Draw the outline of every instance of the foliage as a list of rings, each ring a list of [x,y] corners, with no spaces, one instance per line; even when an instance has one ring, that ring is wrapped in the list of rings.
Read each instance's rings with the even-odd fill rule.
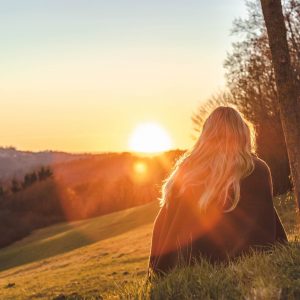
[[[0,184],[0,199],[4,198],[5,194],[5,191],[3,185]]]
[[[0,203],[0,247],[5,246],[29,234],[34,229],[49,225],[58,221],[62,221],[64,217],[59,195],[54,181],[50,179],[42,182],[38,185],[34,185],[16,193],[6,197]]]
[[[274,185],[274,192],[276,195],[284,193],[292,187],[289,178],[290,171],[284,137],[279,114],[278,99],[268,39],[259,1],[256,0],[246,1],[248,15],[245,19],[238,18],[234,22],[232,30],[232,34],[238,37],[238,41],[233,43],[231,52],[228,53],[227,58],[224,63],[226,74],[226,89],[222,92],[213,96],[200,106],[198,110],[192,118],[195,125],[195,131],[198,133],[201,129],[204,118],[211,109],[219,105],[234,105],[243,113],[246,118],[254,124],[257,134],[257,154],[268,163],[271,169]],[[299,0],[290,0],[285,2],[285,17],[288,30],[288,40],[291,53],[294,72],[296,77],[300,77],[300,33],[297,29],[300,25],[300,4]]]
[[[21,189],[21,188],[18,181],[15,179],[13,179],[11,183],[11,191],[12,193],[16,193],[20,191]]]
[[[39,181],[45,180],[46,179],[52,176],[53,174],[52,169],[48,167],[49,168],[41,167],[37,174],[38,174],[36,178],[37,180],[37,177]]]

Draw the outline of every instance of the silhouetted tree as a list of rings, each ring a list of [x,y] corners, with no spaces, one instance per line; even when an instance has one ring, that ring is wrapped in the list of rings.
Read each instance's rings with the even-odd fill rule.
[[[31,184],[35,183],[38,179],[38,177],[36,173],[37,172],[33,172],[29,174],[30,178],[30,180]]]
[[[24,180],[23,181],[22,186],[24,189],[31,185],[31,181],[30,176],[29,174],[25,174],[24,176]]]
[[[281,2],[280,0],[261,0],[261,4],[268,35],[275,75],[279,104],[281,120],[285,137],[294,187],[295,194],[298,205],[300,208],[300,93],[299,88],[300,84],[297,81],[298,77],[294,75],[295,70],[292,66],[287,39],[287,32],[284,19]]]
[[[288,159],[280,118],[275,80],[267,34],[259,1],[247,1],[248,18],[235,20],[232,33],[239,36],[239,41],[233,44],[233,51],[228,56],[225,62],[227,84],[232,96],[232,101],[239,109],[255,126],[257,134],[257,152],[260,157],[267,161],[271,168],[272,176],[274,180],[274,193],[279,194],[283,193],[290,189],[291,185],[289,178],[290,173]]]
[[[1,185],[0,186],[0,199],[3,199],[5,195],[4,187]]]
[[[49,178],[53,176],[53,172],[52,172],[51,168],[48,167],[46,170],[46,177]]]
[[[49,168],[41,167],[39,171],[38,172],[38,177],[39,181],[45,180],[46,179],[52,176],[53,175],[52,170],[48,167]]]
[[[35,183],[38,179],[36,172],[32,172],[24,175],[24,179],[22,185],[22,186],[24,189],[30,186]]]
[[[255,126],[257,134],[257,152],[260,157],[267,161],[270,166],[274,183],[274,194],[280,194],[285,192],[291,188],[291,183],[289,179],[290,172],[289,163],[282,126],[280,119],[280,112],[278,102],[278,96],[267,33],[259,0],[255,0],[246,2],[248,14],[244,20],[240,18],[234,21],[232,33],[240,38],[233,45],[233,50],[229,53],[225,62],[227,88],[225,93],[220,93],[213,97],[207,102],[201,105],[197,113],[193,116],[193,120],[197,133],[201,128],[201,123],[204,116],[215,106],[225,104],[234,104]],[[299,1],[290,0],[285,3],[285,17],[288,28],[288,41],[291,52],[291,59],[295,77],[300,79],[300,51],[300,29],[300,16]]]
[[[20,191],[21,189],[19,182],[15,179],[12,179],[11,184],[11,191],[12,193],[16,193]]]

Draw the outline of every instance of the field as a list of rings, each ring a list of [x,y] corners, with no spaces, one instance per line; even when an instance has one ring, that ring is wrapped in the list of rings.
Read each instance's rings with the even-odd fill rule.
[[[50,299],[60,296],[76,295],[92,297],[101,296],[106,298],[107,292],[113,290],[122,282],[134,280],[135,277],[142,278],[145,274],[150,243],[152,223],[158,210],[158,204],[154,202],[146,205],[87,220],[69,223],[63,223],[38,230],[29,236],[0,251],[0,284],[0,299]]]
[[[251,299],[296,299],[300,294],[300,249],[298,240],[299,236],[299,220],[296,216],[294,201],[290,194],[275,199],[276,205],[292,242],[290,248],[276,248],[271,255],[265,255],[255,254],[227,267],[214,267],[204,262],[192,269],[184,269],[175,271],[162,281],[154,282],[152,287],[146,284],[145,279],[152,227],[152,223],[158,210],[158,204],[154,202],[108,215],[70,223],[62,223],[35,231],[29,236],[0,251],[0,299],[106,299],[111,298],[144,299],[148,298],[161,299],[218,299],[224,297],[234,299],[246,298]]]

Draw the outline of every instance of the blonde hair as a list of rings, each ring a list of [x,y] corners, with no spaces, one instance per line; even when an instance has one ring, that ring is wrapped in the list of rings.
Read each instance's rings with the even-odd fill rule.
[[[163,184],[162,189],[162,196],[159,201],[161,205],[167,204],[171,201],[173,196],[179,197],[190,186],[196,188],[199,192],[198,204],[201,210],[205,210],[211,205],[216,205],[226,212],[232,211],[238,204],[240,196],[240,180],[250,174],[254,168],[252,153],[255,153],[255,132],[251,123],[246,120],[237,110],[232,107],[224,106],[218,106],[208,117],[204,123],[201,134],[192,148],[184,153],[176,162],[173,170]]]

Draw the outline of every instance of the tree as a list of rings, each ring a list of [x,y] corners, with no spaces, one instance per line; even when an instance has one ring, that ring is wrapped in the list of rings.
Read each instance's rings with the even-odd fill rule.
[[[24,189],[31,185],[30,175],[29,174],[25,174],[24,177],[24,179],[22,185],[23,189]]]
[[[247,16],[244,18],[239,18],[234,21],[232,32],[239,40],[233,44],[232,51],[228,54],[225,63],[227,86],[232,96],[231,102],[236,105],[246,118],[254,124],[257,135],[257,154],[268,163],[271,169],[274,186],[274,195],[282,194],[291,189],[289,161],[285,141],[283,130],[281,123],[277,89],[275,79],[275,74],[272,63],[272,57],[268,41],[268,37],[261,8],[260,1],[256,0],[246,1],[247,11]],[[295,30],[300,26],[300,16],[299,3],[297,7],[292,0],[286,2],[284,7],[286,22],[290,24],[288,31],[288,40],[289,46],[293,54],[292,65],[298,76],[300,76],[299,60],[296,55],[300,46],[300,31]]]
[[[277,89],[281,121],[285,138],[294,188],[295,196],[299,208],[300,206],[300,101],[299,84],[293,70],[291,63],[291,59],[288,46],[287,37],[287,32],[284,19],[281,2],[280,0],[261,0],[261,5],[266,26],[274,70]]]
[[[219,93],[212,96],[205,102],[200,104],[197,111],[193,114],[192,118],[195,134],[193,134],[194,140],[198,138],[205,120],[208,115],[212,110],[221,105],[228,105],[237,107],[239,111],[241,111],[248,120],[252,121],[256,131],[256,154],[267,162],[270,167],[272,173],[273,183],[274,195],[282,194],[290,190],[291,186],[289,178],[290,173],[286,149],[282,131],[280,130],[281,126],[278,128],[275,118],[268,118],[260,119],[255,108],[255,104],[251,102],[251,97],[249,97],[248,103],[252,104],[252,110],[246,111],[245,112],[244,101],[236,102],[231,94],[224,92],[223,93]],[[281,122],[279,118],[277,122]]]
[[[24,189],[30,186],[36,182],[38,178],[36,172],[30,172],[32,173],[25,174],[24,179],[22,185],[23,189]]]
[[[18,181],[16,179],[12,179],[11,186],[11,191],[12,193],[16,193],[20,191],[21,189],[21,188]]]
[[[1,184],[0,186],[0,199],[4,198],[5,194],[4,188]]]
[[[226,103],[233,104],[242,112],[244,116],[254,124],[257,135],[257,154],[268,163],[271,169],[273,180],[275,195],[281,194],[291,189],[290,171],[289,162],[283,130],[281,123],[278,96],[272,59],[271,51],[269,45],[267,32],[261,7],[260,0],[246,0],[247,13],[246,17],[236,19],[233,24],[232,33],[239,39],[232,45],[232,49],[228,54],[224,65],[226,72]],[[300,26],[300,5],[299,0],[287,0],[284,6],[284,13],[287,29],[287,35],[291,58],[292,67],[296,78],[300,78],[300,32],[298,29]],[[193,120],[196,126],[197,136],[203,117],[207,114],[205,110],[209,110],[221,101],[221,106],[225,96],[221,94],[216,94],[200,107],[198,114]]]
[[[38,177],[36,173],[37,172],[33,172],[29,174],[30,179],[30,183],[33,184],[37,181]]]
[[[38,172],[38,177],[39,181],[42,181],[48,178],[52,177],[53,174],[50,168],[41,167],[39,171]]]
[[[46,169],[46,178],[49,178],[53,176],[53,173],[50,167],[49,167],[47,168]]]

